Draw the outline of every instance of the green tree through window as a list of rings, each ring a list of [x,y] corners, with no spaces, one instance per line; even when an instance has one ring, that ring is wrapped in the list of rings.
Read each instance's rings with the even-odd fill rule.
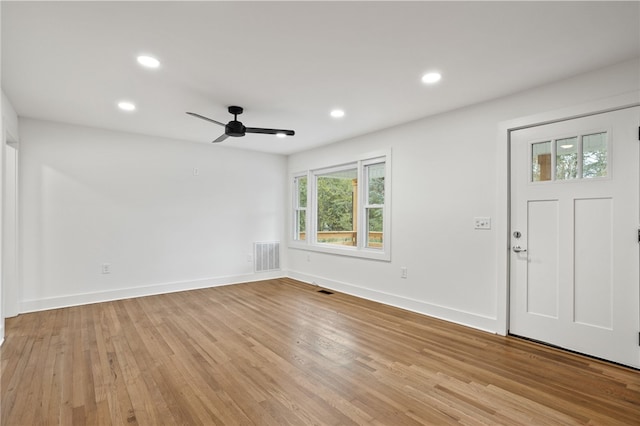
[[[317,242],[330,243],[345,245],[355,245],[356,218],[354,218],[354,210],[357,194],[353,188],[357,188],[357,168],[317,176]]]
[[[383,218],[383,214],[385,199],[385,167],[384,163],[378,163],[369,165],[365,167],[365,173],[367,180],[365,207],[366,212],[366,225],[367,235],[366,246],[370,248],[380,248],[383,242],[383,229],[384,225]]]

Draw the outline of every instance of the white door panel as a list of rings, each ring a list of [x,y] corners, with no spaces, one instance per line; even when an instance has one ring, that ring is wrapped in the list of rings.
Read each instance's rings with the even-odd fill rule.
[[[511,134],[511,222],[510,333],[530,338],[634,367],[640,367],[640,347],[638,341],[640,329],[640,252],[637,233],[640,220],[640,191],[638,126],[640,122],[640,106],[516,131]]]

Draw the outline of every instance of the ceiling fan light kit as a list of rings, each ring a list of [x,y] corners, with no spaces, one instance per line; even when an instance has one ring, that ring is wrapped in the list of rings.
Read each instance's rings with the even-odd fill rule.
[[[228,106],[228,112],[234,116],[234,119],[230,121],[226,124],[201,115],[193,112],[186,112],[190,115],[213,123],[225,127],[225,133],[211,142],[216,143],[224,141],[229,137],[243,137],[247,133],[252,133],[293,136],[296,133],[292,130],[279,129],[259,128],[247,127],[243,125],[243,123],[237,120],[237,116],[243,113],[243,108],[238,106]]]

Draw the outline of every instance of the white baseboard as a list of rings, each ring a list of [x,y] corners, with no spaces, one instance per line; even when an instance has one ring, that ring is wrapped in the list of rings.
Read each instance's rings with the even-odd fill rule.
[[[20,313],[26,313],[82,305],[139,297],[212,287],[284,277],[284,271],[272,271],[261,273],[218,277],[196,280],[164,283],[105,291],[69,295],[39,299],[22,301],[20,305]]]
[[[377,291],[347,283],[328,279],[323,277],[292,271],[288,271],[287,276],[303,282],[316,284],[325,288],[341,292],[410,311],[444,320],[492,333],[498,333],[498,326],[497,319],[490,317],[433,304],[387,293]]]
[[[308,283],[315,283],[323,287],[355,296],[466,326],[493,333],[498,332],[497,319],[455,309],[365,288],[351,284],[295,271],[271,271],[273,272],[218,277],[188,281],[164,283],[106,291],[69,295],[33,300],[24,300],[20,306],[20,313],[26,313],[96,303],[161,294],[249,282],[285,277],[291,278]],[[5,335],[0,332],[0,339]]]

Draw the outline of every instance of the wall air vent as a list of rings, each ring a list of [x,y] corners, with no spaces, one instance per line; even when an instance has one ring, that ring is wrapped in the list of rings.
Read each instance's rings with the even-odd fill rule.
[[[254,272],[264,272],[278,270],[280,269],[280,242],[254,242]]]

